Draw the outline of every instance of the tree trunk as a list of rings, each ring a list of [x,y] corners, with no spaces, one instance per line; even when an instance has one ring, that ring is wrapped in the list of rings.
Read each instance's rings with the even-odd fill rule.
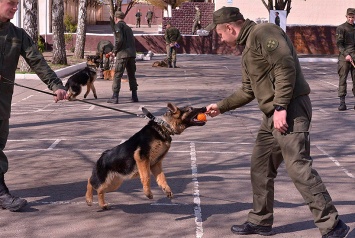
[[[76,37],[76,41],[74,55],[75,58],[84,58],[85,41],[86,37],[86,26],[87,10],[88,0],[79,0],[79,5],[78,20],[78,24]]]
[[[63,20],[64,16],[64,7],[63,0],[53,0],[52,5],[52,15],[53,21],[52,19],[53,41],[53,56],[52,63],[54,64],[58,64],[67,65],[66,51],[65,49],[64,28],[64,24]]]
[[[23,5],[24,16],[23,25],[23,29],[27,32],[34,42],[34,43],[37,47],[38,35],[37,14],[38,8],[38,1],[36,0],[24,0]],[[20,71],[23,72],[30,72],[31,70],[30,66],[29,66],[22,56],[20,59]]]

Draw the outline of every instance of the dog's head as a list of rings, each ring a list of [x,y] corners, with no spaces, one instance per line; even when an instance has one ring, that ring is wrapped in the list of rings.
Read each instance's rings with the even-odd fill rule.
[[[206,108],[205,107],[199,108],[195,108],[187,106],[187,107],[180,108],[169,102],[167,106],[168,108],[167,112],[163,115],[164,121],[168,123],[170,127],[174,132],[176,134],[180,134],[187,128],[193,126],[201,126],[205,125],[206,122],[197,120],[197,114],[206,112]]]
[[[89,55],[85,58],[87,59],[87,63],[86,61],[88,67],[93,67],[98,68],[100,63],[101,63],[101,61],[100,56],[96,55]]]

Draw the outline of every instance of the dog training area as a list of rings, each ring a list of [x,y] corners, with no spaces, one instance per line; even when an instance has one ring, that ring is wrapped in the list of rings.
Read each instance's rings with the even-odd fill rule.
[[[152,67],[152,61],[137,61],[138,103],[132,103],[128,82],[123,80],[118,104],[106,104],[107,99],[112,95],[112,81],[97,79],[95,83],[97,99],[90,92],[84,100],[85,88],[76,98],[133,113],[125,113],[77,101],[62,101],[54,104],[52,96],[16,86],[12,104],[12,115],[10,119],[10,135],[5,151],[9,160],[9,172],[4,175],[12,194],[28,199],[29,205],[20,212],[0,211],[1,237],[64,237],[117,237],[124,238],[195,237],[200,238],[239,237],[231,233],[230,226],[244,222],[252,205],[252,195],[249,174],[250,156],[262,116],[255,102],[214,118],[207,117],[206,125],[187,128],[181,135],[173,135],[171,146],[162,164],[163,170],[174,197],[170,200],[157,184],[153,176],[149,177],[153,199],[146,198],[139,178],[125,181],[118,190],[104,194],[110,209],[100,209],[95,191],[92,206],[88,206],[85,200],[87,183],[95,163],[103,152],[120,144],[142,129],[149,121],[141,117],[143,113],[139,108],[143,106],[158,118],[167,111],[167,103],[171,102],[179,107],[190,106],[197,108],[216,102],[233,92],[241,83],[240,57],[221,55],[178,55],[177,68]],[[336,63],[319,58],[311,59],[301,58],[301,65],[312,90],[313,118],[311,133],[311,153],[314,160],[313,166],[321,176],[343,221],[351,227],[348,237],[355,237],[355,146],[354,142],[355,98],[351,96],[350,89],[347,98],[348,110],[343,112],[337,110],[338,104],[337,89],[338,79]],[[308,238],[321,237],[310,212],[286,172],[285,166],[281,164],[275,184],[275,220],[273,228],[275,238]],[[41,81],[17,79],[17,83],[50,92]],[[153,61],[162,61],[164,56],[154,56]],[[250,234],[250,238],[261,237]]]

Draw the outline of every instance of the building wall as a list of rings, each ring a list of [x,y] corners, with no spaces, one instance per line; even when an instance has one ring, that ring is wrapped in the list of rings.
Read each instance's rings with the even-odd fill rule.
[[[355,0],[293,0],[291,6],[292,8],[287,18],[287,25],[339,25],[346,20],[345,16],[347,8],[351,7],[355,7]],[[264,18],[269,19],[268,11],[263,4],[261,0],[215,0],[216,10],[224,6],[229,6],[238,7],[245,18],[248,18],[254,21],[259,18]]]

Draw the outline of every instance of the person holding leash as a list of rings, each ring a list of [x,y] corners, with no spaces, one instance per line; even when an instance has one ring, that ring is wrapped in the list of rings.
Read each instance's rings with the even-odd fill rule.
[[[14,89],[15,73],[20,55],[24,58],[31,68],[39,77],[56,95],[54,98],[55,102],[62,100],[67,99],[67,93],[61,81],[47,63],[30,36],[24,30],[13,25],[10,21],[18,9],[19,0],[0,0],[0,87],[0,207],[12,211],[18,211],[28,203],[25,199],[11,195],[8,188],[5,183],[5,174],[8,170],[8,160],[3,151],[7,142],[9,131],[9,121],[11,110],[11,102]]]
[[[112,86],[113,96],[106,102],[109,103],[118,104],[119,93],[121,86],[121,79],[126,68],[127,74],[128,77],[130,90],[132,91],[132,102],[138,102],[137,90],[137,86],[138,86],[135,74],[136,72],[136,55],[135,40],[132,29],[124,22],[125,14],[118,10],[115,14],[115,43],[113,51],[109,54],[114,54],[116,57],[115,73]]]
[[[338,95],[340,98],[340,104],[338,108],[339,111],[343,111],[347,109],[345,101],[345,98],[347,94],[347,78],[350,71],[352,80],[353,84],[352,92],[355,97],[355,67],[354,63],[355,55],[355,24],[354,26],[355,8],[348,8],[346,14],[346,22],[342,24],[336,28],[336,41],[339,52],[338,61],[338,68],[339,82]]]
[[[274,197],[274,181],[277,175],[277,169],[284,160],[286,170],[311,211],[315,224],[319,228],[322,238],[345,237],[349,230],[348,226],[342,221],[320,176],[312,166],[312,159],[310,155],[310,137],[309,133],[312,114],[312,108],[309,94],[311,90],[303,75],[296,51],[290,39],[281,28],[271,23],[257,24],[249,19],[245,19],[237,7],[223,7],[213,13],[213,22],[205,29],[209,31],[215,29],[222,41],[233,47],[240,45],[245,46],[242,56],[242,86],[235,92],[217,103],[208,105],[206,113],[212,117],[243,106],[256,99],[263,116],[251,157],[251,180],[253,195],[253,209],[249,212],[247,220],[243,225],[232,225],[231,230],[234,234],[242,235],[257,234],[266,236],[272,234]]]

